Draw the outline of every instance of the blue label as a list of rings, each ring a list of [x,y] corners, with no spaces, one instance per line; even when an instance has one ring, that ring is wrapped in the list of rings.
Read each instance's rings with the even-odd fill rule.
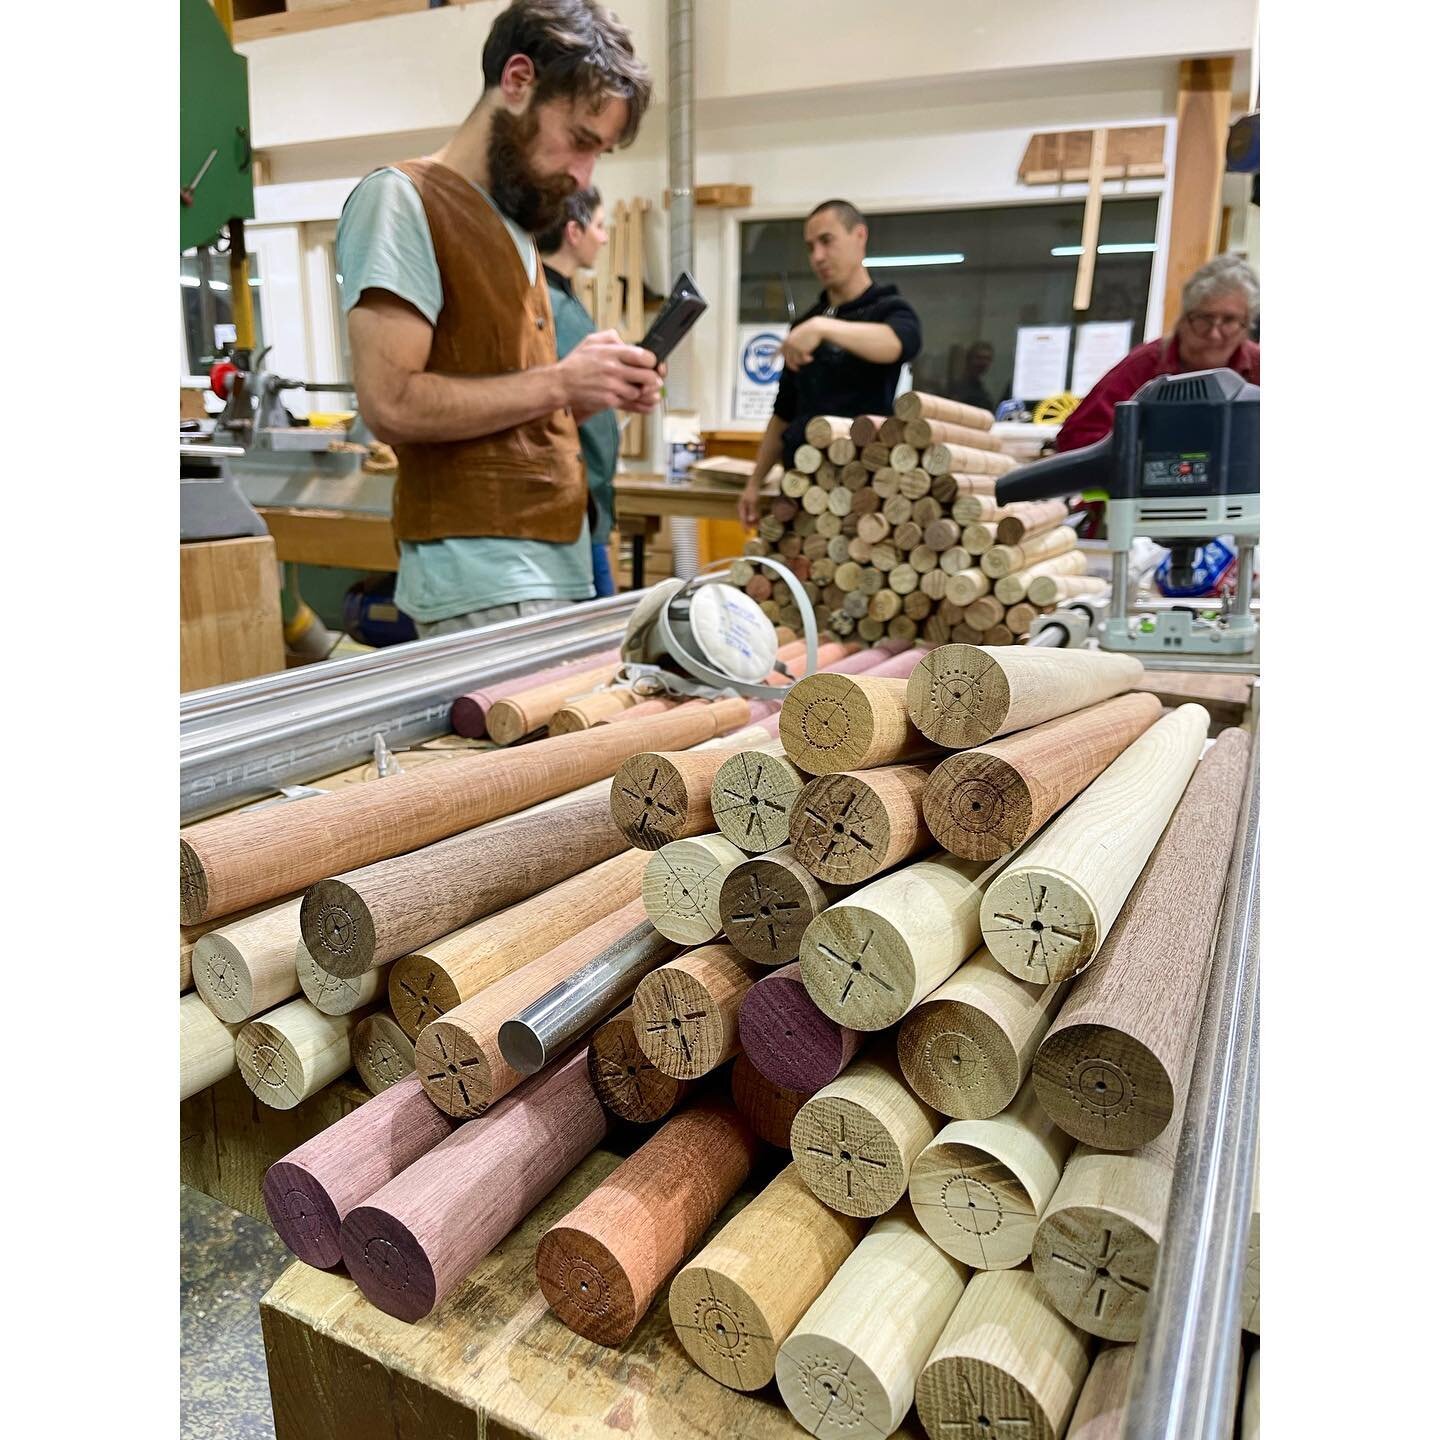
[[[781,352],[782,337],[778,334],[766,332],[753,336],[744,347],[741,359],[742,367],[746,375],[753,383],[764,385],[776,383],[783,367]]]

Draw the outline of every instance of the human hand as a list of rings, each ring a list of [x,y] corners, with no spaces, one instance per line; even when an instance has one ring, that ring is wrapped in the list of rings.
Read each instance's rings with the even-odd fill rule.
[[[568,407],[580,417],[587,417],[607,409],[618,409],[634,413],[648,413],[658,405],[663,372],[657,369],[654,356],[642,348],[624,343],[614,329],[588,335],[558,364]]]
[[[798,369],[812,362],[814,352],[826,338],[826,319],[817,316],[792,328],[782,343],[782,354],[787,368]]]
[[[753,475],[746,483],[739,497],[738,508],[740,524],[748,529],[755,529],[759,521],[759,483]]]

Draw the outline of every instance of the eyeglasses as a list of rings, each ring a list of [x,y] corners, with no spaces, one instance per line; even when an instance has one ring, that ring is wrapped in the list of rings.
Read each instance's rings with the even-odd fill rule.
[[[1247,323],[1245,317],[1240,317],[1203,312],[1188,312],[1185,317],[1186,321],[1196,330],[1203,333],[1218,329],[1225,336],[1231,336],[1238,333]]]

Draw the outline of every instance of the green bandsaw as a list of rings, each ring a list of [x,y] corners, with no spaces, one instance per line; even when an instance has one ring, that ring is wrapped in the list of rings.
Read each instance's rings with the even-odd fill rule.
[[[180,0],[180,250],[210,245],[233,218],[248,219],[254,216],[251,133],[248,104],[248,61],[234,51],[219,19],[207,0]]]

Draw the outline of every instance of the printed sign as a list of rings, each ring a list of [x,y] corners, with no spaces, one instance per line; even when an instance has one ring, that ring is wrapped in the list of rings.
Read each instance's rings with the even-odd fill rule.
[[[1068,367],[1071,331],[1069,326],[1041,327],[1020,326],[1017,330],[1016,354],[1012,390],[1015,397],[1028,401],[1037,401],[1065,391]]]
[[[783,364],[781,346],[784,336],[784,326],[772,325],[740,325],[737,332],[737,349],[738,359],[734,403],[734,418],[738,420],[768,420],[772,414]]]
[[[1132,321],[1086,322],[1077,327],[1071,384],[1072,392],[1083,398],[1106,373],[1127,356],[1131,348]]]

